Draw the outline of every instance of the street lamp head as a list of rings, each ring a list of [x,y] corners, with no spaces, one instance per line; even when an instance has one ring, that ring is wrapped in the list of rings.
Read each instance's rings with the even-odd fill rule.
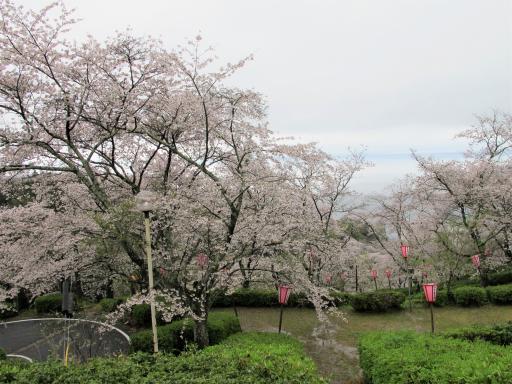
[[[423,284],[423,289],[425,298],[427,302],[431,304],[435,302],[436,301],[437,289],[437,284],[433,283],[428,283],[430,284]]]
[[[135,197],[136,207],[137,211],[146,212],[154,211],[158,205],[156,203],[157,199],[157,195],[153,192],[146,190],[139,192]]]
[[[286,305],[288,301],[291,291],[291,287],[284,285],[279,285],[279,295],[278,293],[279,304],[284,305]]]

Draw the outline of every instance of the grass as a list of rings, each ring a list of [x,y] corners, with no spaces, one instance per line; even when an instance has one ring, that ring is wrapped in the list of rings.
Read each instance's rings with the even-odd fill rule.
[[[284,313],[283,320],[283,330],[302,341],[308,354],[315,360],[321,373],[325,376],[332,376],[332,383],[361,383],[361,374],[358,362],[357,343],[359,335],[367,331],[388,330],[403,330],[430,331],[430,313],[428,308],[415,307],[411,313],[407,310],[382,314],[366,314],[356,313],[348,308],[344,308],[346,323],[337,318],[330,319],[336,326],[334,332],[330,333],[319,323],[313,310],[307,309],[287,308]],[[488,305],[478,308],[464,308],[452,306],[434,309],[436,329],[440,331],[476,324],[490,324],[501,323],[512,320],[512,306],[499,306]],[[279,310],[272,308],[238,308],[242,330],[276,332],[279,319]],[[218,311],[233,312],[227,308]]]

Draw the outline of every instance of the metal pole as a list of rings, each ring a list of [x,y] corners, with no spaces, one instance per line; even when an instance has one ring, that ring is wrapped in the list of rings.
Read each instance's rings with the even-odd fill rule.
[[[283,304],[281,304],[280,311],[279,328],[279,333],[281,333],[282,323],[283,312],[284,308]]]
[[[408,264],[408,258],[405,259],[405,260],[407,272],[408,280],[409,278],[408,290],[409,308],[410,312],[412,312],[412,301],[411,296],[412,282],[412,278],[410,272],[410,270]]]
[[[158,341],[156,321],[156,311],[153,293],[154,282],[153,277],[152,251],[151,248],[151,231],[150,224],[149,211],[144,211],[145,221],[146,251],[147,257],[148,273],[149,287],[150,297],[151,319],[152,328],[153,336],[153,347],[154,353],[158,353]]]
[[[430,303],[431,320],[431,331],[433,335],[434,332],[434,320],[433,307],[433,303]]]

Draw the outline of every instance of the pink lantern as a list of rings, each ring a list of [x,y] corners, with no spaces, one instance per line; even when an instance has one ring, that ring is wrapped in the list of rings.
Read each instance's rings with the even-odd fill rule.
[[[208,264],[208,256],[204,253],[198,253],[196,257],[197,261],[197,265],[202,269],[204,269]]]
[[[279,296],[278,294],[279,300],[279,304],[283,305],[287,304],[291,291],[291,287],[283,285],[280,285],[279,288]]]
[[[332,275],[329,274],[325,276],[324,280],[326,284],[330,284],[332,281]]]
[[[401,253],[403,257],[403,258],[407,258],[408,256],[409,250],[409,246],[402,244],[401,245]]]
[[[480,257],[477,253],[477,255],[474,255],[471,257],[472,263],[477,269],[480,268]]]
[[[373,280],[377,279],[377,277],[378,275],[376,270],[371,270],[371,276]]]
[[[429,283],[427,284],[423,284],[423,289],[425,298],[427,302],[431,304],[435,303],[436,299],[437,291],[437,284],[433,283]]]
[[[389,280],[392,274],[391,270],[387,269],[386,268],[385,273],[386,276]]]

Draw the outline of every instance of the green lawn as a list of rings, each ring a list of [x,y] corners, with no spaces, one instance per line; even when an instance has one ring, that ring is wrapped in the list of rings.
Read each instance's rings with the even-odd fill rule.
[[[362,332],[373,330],[403,330],[430,331],[430,311],[426,308],[416,307],[411,314],[408,310],[384,314],[366,314],[356,313],[347,308],[345,311],[346,323],[342,319],[332,318],[333,327],[324,327],[317,321],[314,310],[286,308],[283,319],[283,330],[296,337],[304,343],[307,352],[316,362],[321,373],[325,376],[332,375],[332,383],[360,383],[360,371],[358,363],[357,348],[358,335]],[[442,308],[435,308],[436,329],[443,330],[474,324],[491,324],[512,321],[512,306],[497,306],[488,305],[478,308],[464,308],[451,306]],[[279,312],[278,308],[239,308],[240,319],[243,330],[277,331]],[[232,309],[222,309],[221,311],[232,311]]]

